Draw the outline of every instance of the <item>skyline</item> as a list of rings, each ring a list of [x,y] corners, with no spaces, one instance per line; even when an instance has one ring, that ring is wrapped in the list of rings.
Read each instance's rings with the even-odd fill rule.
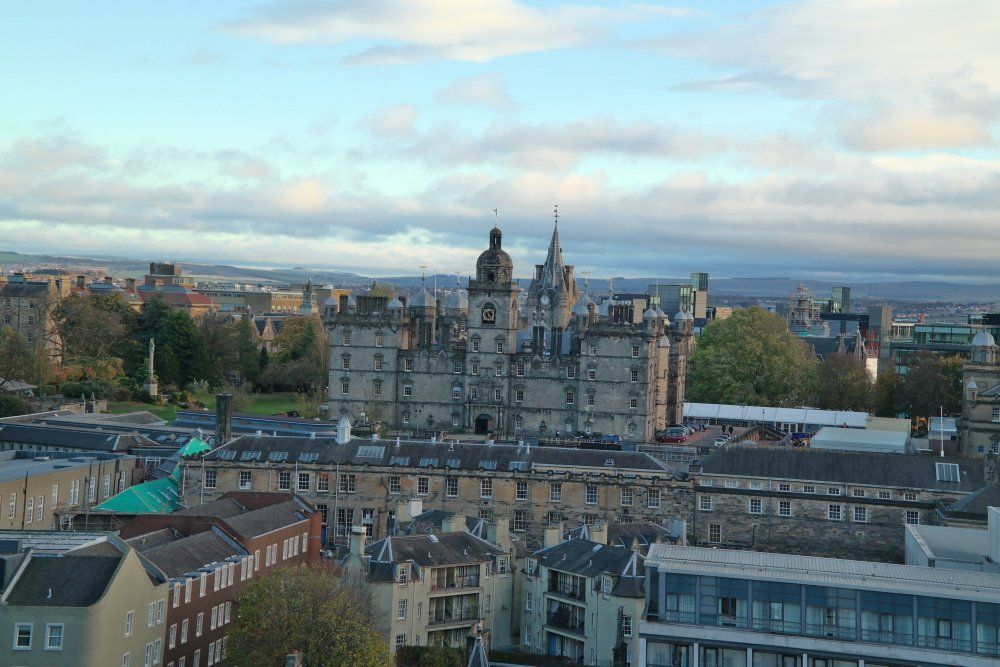
[[[14,8],[3,34],[6,133],[0,139],[0,235],[7,250],[53,254],[143,256],[229,263],[319,267],[374,275],[470,271],[499,207],[505,243],[521,276],[544,257],[556,202],[567,261],[594,275],[679,275],[706,270],[713,275],[989,282],[998,278],[1000,171],[1000,49],[988,26],[1000,23],[1000,6],[987,2],[710,2],[673,5],[487,1],[473,9],[453,0],[215,3],[190,13],[154,6],[35,3]]]

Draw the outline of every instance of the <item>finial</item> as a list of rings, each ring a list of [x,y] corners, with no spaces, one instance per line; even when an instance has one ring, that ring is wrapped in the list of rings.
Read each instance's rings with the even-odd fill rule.
[[[584,271],[580,272],[584,275],[584,280],[585,292],[589,292],[589,276],[591,272],[589,271]]]
[[[427,265],[420,265],[421,270],[421,277],[422,283],[426,283],[426,271],[428,267]]]
[[[499,229],[499,217],[498,208],[493,208],[492,211],[494,213],[495,219],[495,224],[494,226]]]
[[[559,216],[558,204],[555,204],[554,211],[554,215],[555,225],[557,228],[558,224]]]

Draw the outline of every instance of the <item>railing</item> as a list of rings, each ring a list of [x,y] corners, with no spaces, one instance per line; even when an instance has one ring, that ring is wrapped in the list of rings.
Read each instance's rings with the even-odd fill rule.
[[[961,639],[930,636],[917,636],[917,646],[928,648],[934,648],[946,650],[969,652],[973,649],[971,639]]]
[[[457,610],[457,611],[438,613],[432,613],[429,622],[430,626],[461,622],[470,622],[477,621],[481,618],[479,614],[479,608],[474,606],[469,608]]]
[[[667,610],[660,613],[660,616],[663,621],[674,623],[683,623],[692,624],[697,623],[697,614],[694,612],[685,612],[673,610]]]
[[[584,586],[552,582],[549,587],[549,592],[582,601],[586,601],[586,590]]]
[[[753,624],[753,630],[776,633],[786,633],[799,634],[801,631],[801,623],[797,622],[776,620],[754,619]]]
[[[842,627],[837,625],[827,624],[806,624],[805,629],[806,634],[812,636],[834,638],[852,640],[856,638],[856,628],[850,627]]]
[[[436,583],[432,583],[430,589],[432,591],[479,587],[480,583],[480,580],[478,576],[472,577],[458,577],[453,580],[442,585]]]
[[[578,634],[585,634],[585,622],[581,619],[575,619],[571,616],[564,613],[549,613],[547,624],[551,627],[572,632]]]
[[[868,629],[862,628],[862,640],[890,644],[908,645],[912,646],[914,638],[912,634],[898,633],[891,631],[887,631]]]

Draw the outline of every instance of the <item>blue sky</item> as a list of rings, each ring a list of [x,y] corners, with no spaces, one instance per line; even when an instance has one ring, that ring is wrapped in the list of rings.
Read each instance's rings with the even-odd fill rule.
[[[610,3],[503,0],[340,0],[336,2],[88,3],[22,2],[8,9],[0,30],[3,120],[0,129],[0,248],[18,250],[312,266],[379,274],[413,273],[421,264],[441,272],[469,271],[486,240],[495,206],[520,274],[542,259],[557,201],[566,259],[594,275],[682,275],[697,269],[719,275],[1000,280],[1000,152],[997,147],[1000,112],[1000,4],[991,0],[808,0],[797,2]]]

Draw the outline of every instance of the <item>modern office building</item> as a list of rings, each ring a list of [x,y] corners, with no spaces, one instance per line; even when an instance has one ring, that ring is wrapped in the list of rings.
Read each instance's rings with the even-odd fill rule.
[[[859,561],[655,544],[646,560],[646,614],[639,628],[638,667],[996,667],[1000,658],[1000,575]]]

